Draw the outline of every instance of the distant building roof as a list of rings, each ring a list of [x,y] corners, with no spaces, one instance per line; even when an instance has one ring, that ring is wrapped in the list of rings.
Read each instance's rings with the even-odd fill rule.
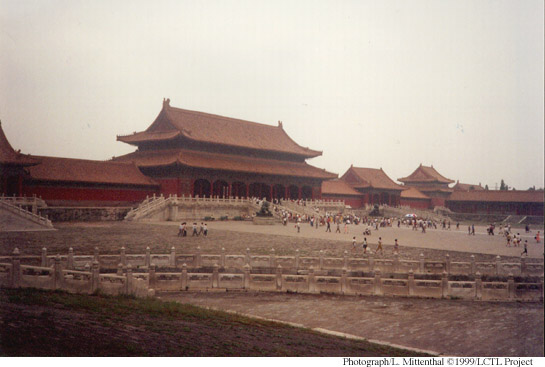
[[[398,181],[405,183],[411,183],[415,182],[430,183],[436,182],[437,183],[444,183],[449,184],[455,182],[447,178],[438,173],[432,166],[430,167],[424,166],[421,164],[412,174],[408,176],[403,178],[399,178]]]
[[[483,191],[485,190],[479,183],[478,185],[474,184],[470,184],[460,183],[458,180],[457,183],[451,188],[455,191]]]
[[[430,197],[429,197],[417,189],[413,187],[411,187],[401,192],[400,196],[401,198],[410,199],[430,199]]]
[[[1,126],[1,121],[0,124],[0,165],[23,166],[29,166],[34,165],[40,163],[34,159],[27,155],[24,155],[14,150],[7,139]]]
[[[133,162],[140,167],[149,167],[166,166],[178,164],[190,167],[199,168],[262,174],[325,179],[337,178],[337,175],[315,167],[303,162],[287,161],[225,154],[179,149],[169,149],[171,150],[147,151],[138,151],[119,157],[114,158],[114,161],[123,162]]]
[[[447,200],[448,201],[460,201],[483,202],[496,202],[531,203],[544,203],[544,191],[526,191],[504,190],[484,190],[482,191],[459,191],[453,192]]]
[[[156,182],[150,178],[142,174],[136,165],[129,163],[125,163],[106,161],[98,161],[78,159],[63,158],[39,156],[40,164],[29,168],[29,172],[32,179],[43,181],[95,183],[128,185],[151,186],[159,186]]]
[[[277,126],[268,125],[232,118],[200,112],[171,107],[170,100],[165,100],[161,111],[153,123],[144,131],[125,136],[118,136],[117,140],[130,144],[137,145],[147,142],[171,140],[178,138],[185,138],[193,141],[259,150],[292,154],[308,158],[319,156],[321,152],[302,147],[292,140],[283,129],[281,121]]]
[[[354,188],[374,188],[378,189],[399,190],[399,191],[404,190],[402,186],[396,183],[390,178],[386,174],[382,169],[355,167],[351,166],[347,171],[341,178],[345,179],[350,172],[354,174],[358,182],[347,182]]]
[[[324,181],[322,183],[321,190],[322,194],[338,195],[357,196],[361,196],[362,194],[355,190],[344,181],[339,179]]]

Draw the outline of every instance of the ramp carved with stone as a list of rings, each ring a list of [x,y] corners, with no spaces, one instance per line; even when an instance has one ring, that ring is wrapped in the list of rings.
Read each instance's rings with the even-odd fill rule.
[[[47,230],[54,230],[52,223],[48,218],[41,216],[5,200],[0,200],[0,232],[15,231],[24,231]]]

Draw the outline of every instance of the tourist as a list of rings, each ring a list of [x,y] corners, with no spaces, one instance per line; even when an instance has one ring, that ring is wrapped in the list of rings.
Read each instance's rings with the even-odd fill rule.
[[[383,250],[381,237],[379,237],[377,249],[376,248],[375,255],[380,249],[381,255],[383,254]]]
[[[204,226],[202,221],[199,228],[198,236],[199,235],[204,233]]]
[[[356,251],[356,238],[354,235],[352,242],[352,252]]]
[[[367,240],[364,236],[363,244],[362,245],[363,249],[363,253],[366,254],[367,246],[368,248]]]
[[[471,235],[471,227],[469,224],[468,229],[468,235]]]
[[[535,237],[536,243],[540,243],[540,231],[537,231],[537,233]]]
[[[456,224],[456,229],[459,230],[460,223],[458,221]]]
[[[398,241],[399,240],[395,239],[394,249],[394,253],[397,254],[398,254],[399,250],[399,246]]]
[[[530,228],[529,224],[526,224],[525,229],[526,233],[529,233],[530,232]]]
[[[475,227],[473,223],[471,226],[471,234],[474,235],[475,235]]]
[[[511,234],[507,232],[506,234],[506,238],[507,242],[506,247],[511,247]]]
[[[326,227],[326,232],[331,232],[330,220],[329,216],[326,220],[327,228]]]
[[[178,237],[183,236],[184,226],[182,222],[179,226],[179,231],[177,235]]]
[[[522,253],[521,252],[521,257],[524,253],[527,257],[528,255],[527,247],[528,243],[527,242],[529,241],[525,240],[524,245],[524,249]]]
[[[199,234],[197,230],[197,224],[195,221],[192,226],[193,231],[192,232],[192,237],[195,236],[199,236]]]
[[[297,229],[297,233],[300,233],[300,229],[301,225],[300,227],[301,220],[299,217],[298,219],[295,226]]]
[[[340,223],[339,220],[337,220],[336,225],[336,233],[341,233],[340,227]]]
[[[203,235],[206,237],[208,233],[208,231],[207,224],[205,223],[204,222]]]

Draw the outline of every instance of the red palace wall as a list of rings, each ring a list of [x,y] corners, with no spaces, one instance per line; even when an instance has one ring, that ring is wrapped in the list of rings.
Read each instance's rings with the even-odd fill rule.
[[[431,207],[434,208],[436,206],[440,206],[445,207],[445,200],[444,198],[432,197],[431,200]]]
[[[36,195],[46,201],[99,201],[138,202],[143,200],[147,197],[157,193],[157,191],[150,189],[131,189],[111,188],[81,187],[59,186],[24,185],[23,190],[23,195],[28,196]]]
[[[419,209],[426,209],[430,208],[431,202],[430,200],[413,200],[404,198],[400,198],[400,205],[403,206],[408,206],[412,208]]]

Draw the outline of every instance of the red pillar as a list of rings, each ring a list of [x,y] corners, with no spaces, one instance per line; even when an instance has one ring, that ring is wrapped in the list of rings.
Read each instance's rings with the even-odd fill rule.
[[[298,187],[298,198],[300,201],[301,197],[301,187]]]
[[[288,197],[288,186],[285,186],[285,188],[284,199],[286,199],[287,201]]]
[[[246,184],[246,198],[249,198],[249,188],[250,184]]]

